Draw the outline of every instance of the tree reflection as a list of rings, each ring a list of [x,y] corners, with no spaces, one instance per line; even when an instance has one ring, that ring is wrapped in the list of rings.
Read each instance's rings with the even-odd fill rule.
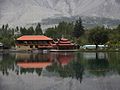
[[[114,55],[113,52],[109,52],[108,54],[110,65],[110,69],[111,67],[112,71],[117,72],[120,76],[120,52],[114,52]]]
[[[75,61],[73,57],[71,61],[70,59],[72,58],[69,58],[70,63],[69,61],[66,65],[62,65],[62,62],[59,62],[59,65],[57,62],[53,62],[53,64],[52,65],[47,67],[46,69],[50,72],[54,72],[59,73],[60,76],[64,78],[69,77],[75,78],[80,81],[80,84],[82,82],[82,78],[84,70],[84,67],[83,66],[77,57],[76,56]],[[70,57],[70,54],[69,56],[67,55],[68,56],[63,56],[64,58],[64,62],[67,61],[67,58],[64,57]],[[61,57],[57,57],[57,60],[60,61]]]
[[[101,75],[105,76],[105,75],[109,70],[109,64],[106,54],[104,54],[104,58],[99,57],[99,53],[97,51],[96,56],[96,58],[90,59],[88,59],[88,65],[87,70],[88,68],[89,72],[97,76],[101,76]]]
[[[49,54],[41,54],[35,53],[37,54],[24,53],[20,53],[15,56],[17,56],[16,61],[17,59],[16,64],[17,68],[16,71],[18,75],[20,74],[23,75],[21,74],[31,73],[35,73],[33,72],[37,73],[38,76],[40,76],[42,71],[42,69],[51,64],[51,58]]]
[[[20,72],[21,76],[22,74],[31,73],[33,74],[34,72],[37,73],[38,76],[42,75],[41,74],[42,68],[37,69],[39,68],[21,68]],[[18,73],[18,75],[19,75],[19,74]]]
[[[84,71],[90,72],[88,73],[85,72],[85,74],[86,74],[98,76],[104,76],[108,74],[112,71],[113,75],[116,71],[119,75],[120,73],[120,52],[109,52],[105,53],[101,52],[96,53],[92,52],[93,53],[89,52],[75,52],[77,53],[69,52],[52,52],[54,53],[41,54],[35,53],[37,54],[26,53],[8,54],[0,54],[0,72],[4,75],[9,75],[10,70],[18,75],[21,75],[29,73],[35,73],[39,76],[40,76],[42,71],[43,71],[43,68],[50,72],[46,74],[50,74],[54,73],[58,75],[58,73],[60,77],[66,78],[68,77],[75,78],[80,81],[80,83],[82,82]]]
[[[15,59],[15,55],[5,54],[1,54],[2,60],[0,62],[0,71],[2,71],[2,74],[5,75],[9,75],[9,72],[7,71],[11,70],[9,69],[14,70],[14,65]]]

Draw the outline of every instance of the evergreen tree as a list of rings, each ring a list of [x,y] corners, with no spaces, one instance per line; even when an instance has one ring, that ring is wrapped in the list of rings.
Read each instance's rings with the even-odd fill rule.
[[[34,28],[32,26],[28,28],[27,33],[29,35],[34,35],[35,33]]]
[[[73,33],[73,36],[77,38],[77,39],[82,35],[84,34],[84,27],[83,27],[81,18],[80,18],[76,21]]]
[[[120,35],[120,24],[119,24],[116,29],[117,33],[119,33]]]
[[[74,27],[73,23],[68,23],[63,21],[62,23],[61,21],[57,27],[55,27],[56,32],[57,31],[59,35],[59,37],[65,36],[63,37],[67,38],[71,38],[71,35],[73,31],[73,27]]]
[[[42,24],[38,23],[35,29],[35,34],[38,35],[43,35],[42,28],[41,30],[41,25]]]
[[[24,27],[25,28],[21,27],[20,26],[20,31],[21,35],[27,35],[27,29]]]
[[[19,31],[19,27],[17,26],[15,30],[15,32],[18,32]]]
[[[54,29],[56,28],[48,28],[45,33],[46,36],[54,38],[58,38],[59,36],[58,32],[56,32],[58,31]]]
[[[5,27],[5,25],[2,25],[2,31]]]
[[[62,35],[66,35],[67,27],[67,22],[62,21],[64,22],[60,22],[57,28],[57,32]]]

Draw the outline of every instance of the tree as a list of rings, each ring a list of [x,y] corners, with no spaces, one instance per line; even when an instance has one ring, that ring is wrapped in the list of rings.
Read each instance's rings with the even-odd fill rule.
[[[57,30],[54,29],[56,28],[48,28],[45,33],[46,36],[54,38],[58,38],[59,36],[58,37],[59,33],[58,35]]]
[[[21,27],[20,26],[20,31],[21,35],[27,35],[27,29],[24,27],[25,28]]]
[[[77,38],[77,39],[82,35],[84,34],[84,27],[83,27],[81,18],[80,18],[77,20],[76,21],[74,29],[73,36]]]
[[[62,21],[64,22],[60,22],[59,25],[51,28],[48,28],[45,33],[45,35],[49,36],[50,37],[57,38],[61,38],[63,36],[66,38],[71,38],[71,35],[73,31],[73,27],[74,27],[73,23],[69,23]]]
[[[110,39],[109,43],[108,43],[110,47],[115,48],[120,48],[120,25],[119,25],[115,28],[110,30],[109,35]]]
[[[116,29],[116,30],[120,35],[120,24],[119,24]]]
[[[38,23],[35,29],[35,34],[38,35],[43,35],[42,28],[41,30],[41,25],[42,24]]]
[[[68,23],[63,21],[61,22],[60,22],[58,26],[55,28],[60,36],[62,37],[63,36],[67,38],[71,37],[71,35],[73,31],[73,27],[74,27],[73,23]]]
[[[94,29],[90,30],[88,38],[89,42],[90,42],[96,45],[96,49],[98,49],[98,45],[100,44],[104,44],[109,40],[108,35],[108,31],[103,27],[95,27],[97,28],[92,28]]]
[[[34,35],[35,33],[34,28],[32,26],[28,28],[27,33],[29,35]]]
[[[14,44],[14,34],[13,29],[9,28],[8,24],[4,25],[3,25],[1,29],[0,27],[1,32],[0,30],[0,43],[1,41],[4,45],[5,46],[9,48],[12,46],[14,46],[15,42]]]

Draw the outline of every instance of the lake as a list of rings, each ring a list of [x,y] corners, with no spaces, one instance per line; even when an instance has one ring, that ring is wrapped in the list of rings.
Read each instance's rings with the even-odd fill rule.
[[[5,53],[7,54],[0,53],[0,90],[120,90],[120,52],[47,52],[45,53]]]

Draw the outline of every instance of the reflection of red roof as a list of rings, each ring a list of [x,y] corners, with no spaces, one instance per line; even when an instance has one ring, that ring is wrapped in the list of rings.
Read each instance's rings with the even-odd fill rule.
[[[44,68],[50,65],[52,63],[48,62],[20,62],[16,64],[22,68]]]
[[[22,36],[17,39],[18,40],[52,40],[52,39],[46,36],[40,35],[24,35],[26,36]]]
[[[73,55],[59,55],[59,61],[62,65],[66,65],[67,64],[73,59]]]

